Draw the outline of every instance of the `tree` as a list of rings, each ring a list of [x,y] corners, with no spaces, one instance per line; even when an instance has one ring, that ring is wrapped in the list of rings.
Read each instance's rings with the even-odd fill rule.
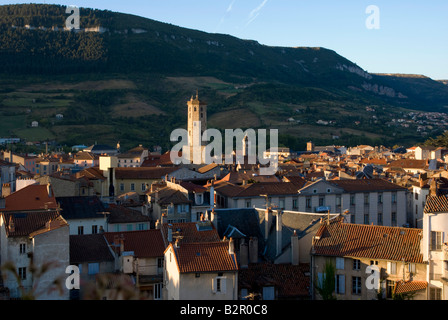
[[[325,266],[324,271],[321,278],[316,283],[316,290],[322,298],[324,300],[334,300],[337,298],[333,295],[335,288],[335,266],[330,262],[326,262]]]

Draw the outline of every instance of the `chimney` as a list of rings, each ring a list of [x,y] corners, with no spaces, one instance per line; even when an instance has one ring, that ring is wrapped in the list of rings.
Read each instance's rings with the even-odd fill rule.
[[[265,211],[265,240],[267,240],[269,236],[269,232],[271,227],[272,221],[272,213],[269,207]]]
[[[231,255],[235,254],[234,241],[232,237],[231,237],[229,241],[229,254]]]
[[[251,237],[249,241],[249,259],[250,263],[257,263],[258,261],[258,238],[254,237]]]
[[[278,257],[282,252],[282,218],[283,212],[280,210],[279,209],[277,213],[276,226],[276,240],[277,248],[276,253]]]
[[[50,184],[48,182],[47,187],[48,197],[51,198],[53,197],[52,190],[52,188]]]
[[[437,182],[435,178],[432,178],[432,180],[430,184],[430,188],[429,195],[432,196],[437,196],[438,191],[437,188]]]
[[[179,249],[180,247],[179,239],[176,239],[175,244],[174,245],[176,249]]]
[[[10,195],[11,193],[11,185],[8,183],[6,183],[2,185],[2,191],[1,195],[4,197],[6,197]]]
[[[10,233],[16,232],[15,231],[15,224],[13,220],[13,217],[11,216],[9,221],[8,228]]]
[[[243,241],[240,245],[240,267],[243,268],[248,268],[249,258],[248,259],[249,253],[248,244],[244,242]]]
[[[158,218],[157,221],[155,223],[155,229],[160,229],[161,225],[160,221]]]
[[[173,233],[171,225],[170,227],[169,225],[168,230],[167,239],[170,244],[173,240]]]
[[[295,229],[294,232],[292,236],[291,237],[291,264],[294,265],[298,265],[299,263],[299,241],[298,237],[297,232]]]

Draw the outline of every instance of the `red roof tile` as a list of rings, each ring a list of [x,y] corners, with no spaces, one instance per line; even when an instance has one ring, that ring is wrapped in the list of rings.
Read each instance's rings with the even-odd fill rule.
[[[201,223],[201,222],[174,223],[170,224],[167,223],[163,224],[161,229],[164,238],[168,246],[168,239],[167,241],[168,232],[168,228],[171,227],[173,234],[173,242],[180,236],[180,244],[186,243],[211,242],[216,242],[220,240],[219,235],[213,224],[209,221],[202,224],[208,227],[206,228],[201,228]]]
[[[420,251],[420,243],[422,239],[422,229],[405,228],[370,225],[344,223],[339,219],[335,219],[328,224],[324,221],[316,233],[313,248],[315,255],[366,258],[399,261],[403,259],[407,262],[420,263],[424,263],[422,254]]]
[[[126,168],[124,167],[120,167],[115,169],[115,173],[116,179],[149,179],[156,180],[161,179],[167,175],[179,169],[175,167],[130,167]]]
[[[428,284],[426,281],[398,281],[396,285],[395,290],[395,294],[399,294],[417,291],[419,290],[423,290],[427,288]]]
[[[52,230],[54,230],[62,226],[68,225],[67,223],[60,215],[57,211],[45,211],[41,212],[27,212],[3,213],[3,218],[5,222],[5,229],[8,237],[21,237],[28,236],[32,237],[39,234]]]
[[[180,273],[203,272],[214,272],[237,271],[238,269],[235,254],[229,254],[229,241],[221,241],[219,242],[183,243],[178,248],[171,243],[169,247],[174,249],[177,265]]]
[[[448,213],[448,195],[446,194],[441,194],[439,195],[429,195],[426,199],[426,201],[424,209],[424,213],[439,213],[444,212]]]
[[[133,251],[136,257],[144,258],[153,257],[159,257],[163,256],[165,248],[160,230],[154,229],[150,230],[139,231],[117,232],[107,232],[103,234],[114,251],[115,246],[119,246],[120,242],[116,243],[118,239],[123,239],[124,243],[124,251]]]
[[[13,193],[5,198],[6,204],[6,208],[1,210],[5,212],[14,211],[30,211],[34,210],[55,209],[58,207],[56,200],[53,193],[49,194],[47,189],[47,185],[30,185]]]
[[[301,297],[309,297],[310,281],[310,275],[309,277],[310,268],[310,264],[301,264],[297,265],[287,264],[258,263],[256,264],[249,264],[248,268],[240,269],[238,275],[238,279],[239,287],[248,289],[252,292],[258,290],[264,286],[274,286],[277,293],[277,298],[282,299],[289,299]]]

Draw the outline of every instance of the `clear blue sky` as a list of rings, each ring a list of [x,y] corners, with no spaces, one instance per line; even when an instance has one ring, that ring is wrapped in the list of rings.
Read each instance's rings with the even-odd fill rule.
[[[188,28],[204,31],[228,34],[244,39],[256,40],[262,44],[276,46],[318,46],[334,50],[369,72],[380,73],[397,73],[420,74],[436,79],[448,79],[448,0],[313,0],[125,0],[78,0],[62,1],[64,0],[42,1],[36,3],[55,3],[63,5],[73,5],[129,13]],[[375,5],[379,10],[379,29],[367,29],[365,20],[371,15],[365,11],[369,5]],[[34,1],[6,1],[0,0],[0,4],[29,3]]]

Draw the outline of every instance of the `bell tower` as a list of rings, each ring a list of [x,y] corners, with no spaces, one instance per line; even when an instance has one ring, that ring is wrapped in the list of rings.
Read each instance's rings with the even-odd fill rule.
[[[187,102],[188,108],[188,128],[189,146],[192,150],[193,144],[193,139],[198,137],[193,137],[194,129],[200,121],[201,130],[200,132],[201,136],[207,129],[207,106],[205,102],[199,100],[198,91],[195,98],[191,97],[191,99]],[[201,139],[199,144],[202,145]]]

